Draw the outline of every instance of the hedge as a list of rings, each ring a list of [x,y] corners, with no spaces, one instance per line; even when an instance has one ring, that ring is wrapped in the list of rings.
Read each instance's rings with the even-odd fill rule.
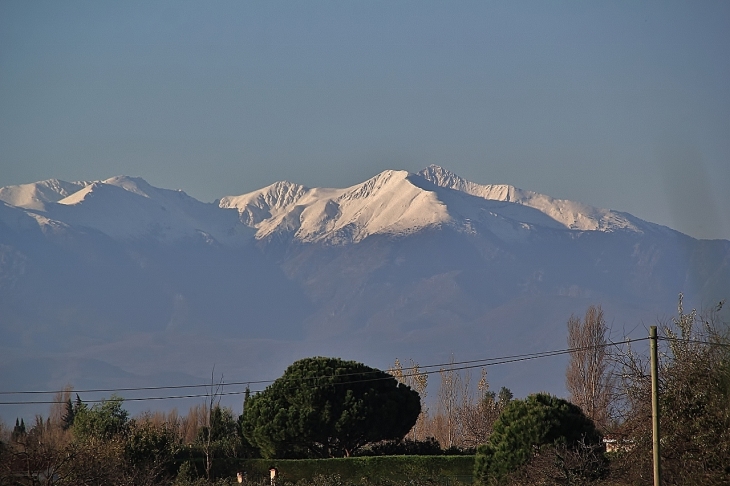
[[[319,475],[331,476],[338,475],[344,480],[355,481],[366,479],[371,482],[376,482],[381,480],[402,481],[417,479],[428,479],[440,483],[451,483],[455,482],[472,483],[474,464],[474,456],[460,456],[386,456],[319,459],[275,459],[271,460],[261,459],[246,459],[239,462],[239,470],[246,473],[248,480],[257,482],[269,476],[269,468],[274,467],[278,468],[280,484],[298,481],[304,479],[308,480]]]

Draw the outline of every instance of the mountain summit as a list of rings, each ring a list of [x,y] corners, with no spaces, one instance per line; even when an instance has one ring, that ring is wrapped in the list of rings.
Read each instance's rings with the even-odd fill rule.
[[[241,221],[255,228],[257,239],[278,238],[292,238],[302,242],[355,243],[375,234],[409,234],[431,226],[447,223],[450,219],[447,209],[433,192],[423,190],[412,182],[412,175],[407,172],[388,170],[362,183],[345,189],[310,189],[283,182],[277,183],[262,190],[240,196],[222,198],[220,202],[221,207],[237,209],[241,216]]]
[[[466,180],[436,165],[432,165],[415,174],[404,171],[385,171],[362,183],[343,189],[312,189],[288,182],[278,182],[263,189],[239,196],[230,196],[220,199],[220,207],[238,209],[242,223],[256,229],[256,239],[290,239],[302,242],[326,242],[330,244],[356,243],[372,235],[408,235],[430,228],[446,226],[470,232],[476,228],[497,233],[508,239],[520,238],[531,226],[582,231],[625,231],[642,232],[651,225],[628,214],[589,206],[584,204],[558,199],[506,185],[481,185]]]

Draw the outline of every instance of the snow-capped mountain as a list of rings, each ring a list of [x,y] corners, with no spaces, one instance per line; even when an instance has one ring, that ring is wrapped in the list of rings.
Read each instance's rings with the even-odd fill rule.
[[[341,356],[385,368],[397,357],[429,364],[446,362],[451,354],[462,360],[565,348],[565,322],[591,304],[601,304],[615,328],[615,339],[673,311],[679,291],[698,306],[726,298],[730,284],[730,241],[696,239],[627,214],[551,197],[505,185],[482,185],[468,181],[440,167],[431,166],[417,173],[389,170],[348,188],[311,188],[283,181],[244,195],[222,197],[218,203],[202,203],[180,191],[156,188],[139,178],[120,176],[100,181],[71,183],[54,180],[0,188],[0,389],[63,387],[49,364],[69,360],[106,363],[111,371],[107,388],[115,386],[116,376],[180,373],[209,379],[212,364],[234,382],[275,377],[295,359],[316,354]],[[565,361],[558,360],[490,370],[493,386],[510,386],[518,395],[540,390],[562,393]],[[98,386],[99,376],[77,368],[74,386]],[[44,358],[45,368],[33,369],[29,356]]]
[[[261,239],[287,234],[301,242],[355,243],[375,234],[409,234],[431,226],[447,223],[451,218],[446,207],[433,192],[422,190],[408,179],[413,176],[404,171],[386,171],[358,185],[343,189],[310,189],[285,182],[280,182],[256,192],[241,196],[221,198],[220,207],[239,209],[241,221],[257,229],[256,238]]]
[[[201,203],[180,190],[175,191],[153,187],[141,178],[118,176],[101,181],[69,183],[57,180],[51,180],[0,189],[0,199],[11,205],[28,210],[41,226],[61,224],[80,229],[95,230],[116,239],[130,239],[151,238],[160,241],[169,241],[185,238],[198,238],[208,241],[236,245],[248,241],[252,235],[251,231],[237,221],[234,211],[223,211],[214,204]]]
[[[360,184],[344,189],[308,188],[284,181],[245,195],[224,197],[220,201],[221,208],[235,208],[239,211],[241,222],[256,229],[256,239],[289,238],[302,242],[326,242],[332,244],[356,243],[372,235],[407,235],[429,228],[446,226],[465,231],[490,231],[507,240],[514,240],[525,236],[531,227],[584,231],[626,231],[641,232],[650,225],[630,215],[570,201],[558,199],[506,185],[480,185],[466,180],[440,167],[433,165],[415,174],[402,171],[387,170]]]
[[[26,209],[45,210],[46,203],[53,202],[57,202],[90,184],[90,182],[83,181],[77,182],[67,182],[54,179],[26,184],[10,186],[0,188],[0,201],[3,201],[10,205]]]
[[[533,227],[581,231],[625,231],[642,232],[651,227],[658,227],[627,214],[551,197],[505,185],[481,185],[466,180],[440,167],[433,165],[415,174],[391,170],[385,171],[364,182],[348,188],[310,188],[284,181],[244,195],[222,197],[217,205],[202,203],[182,192],[153,187],[141,178],[118,176],[101,181],[67,182],[53,179],[30,184],[0,188],[0,201],[25,210],[42,225],[60,223],[79,228],[94,229],[116,239],[152,238],[170,240],[195,236],[225,244],[241,244],[254,235],[256,239],[290,239],[305,243],[324,242],[331,244],[356,243],[372,235],[408,236],[428,228],[448,227],[465,232],[482,231],[492,232],[507,240],[523,238]],[[233,210],[239,212],[237,222]]]
[[[586,231],[612,231],[621,230],[640,231],[648,224],[629,214],[605,209],[599,209],[582,203],[566,200],[557,199],[541,194],[524,190],[508,185],[481,185],[468,181],[445,169],[434,164],[418,172],[418,175],[440,187],[444,187],[489,200],[508,202],[534,208],[559,223],[568,229]]]

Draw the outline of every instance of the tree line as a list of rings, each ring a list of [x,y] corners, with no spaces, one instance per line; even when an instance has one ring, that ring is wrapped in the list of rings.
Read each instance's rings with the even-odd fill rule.
[[[560,484],[632,485],[649,483],[652,474],[650,389],[647,353],[633,341],[612,341],[601,306],[590,306],[583,317],[571,316],[567,323],[567,343],[571,351],[566,376],[568,400],[540,393],[517,400],[505,386],[496,393],[490,389],[485,368],[475,382],[469,373],[445,365],[434,401],[429,402],[429,376],[413,361],[405,368],[398,359],[387,373],[353,361],[318,357],[298,360],[261,393],[246,395],[241,415],[219,405],[220,387],[213,379],[205,402],[191,409],[187,414],[152,412],[131,418],[123,407],[123,400],[115,396],[94,405],[86,404],[68,388],[58,396],[47,418],[37,416],[31,425],[22,420],[0,430],[0,484],[63,484],[96,485],[208,484],[233,477],[242,458],[318,458],[398,454],[475,454],[475,480],[483,485]],[[722,302],[707,312],[685,312],[681,295],[676,316],[660,323],[660,394],[663,484],[730,484],[730,341],[727,324],[721,320]]]

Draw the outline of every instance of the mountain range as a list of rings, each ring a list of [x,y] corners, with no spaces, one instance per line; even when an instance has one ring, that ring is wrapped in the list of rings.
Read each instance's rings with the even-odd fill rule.
[[[156,188],[140,178],[120,176],[100,181],[63,182],[55,179],[0,189],[0,391],[57,389],[70,382],[77,389],[180,385],[211,381],[211,369],[229,382],[249,382],[276,378],[295,359],[316,354],[343,357],[386,369],[397,358],[425,365],[512,355],[565,348],[567,318],[583,313],[589,304],[601,304],[610,321],[613,339],[646,331],[644,327],[672,313],[679,293],[699,307],[726,298],[730,287],[730,240],[698,240],[629,214],[559,199],[505,185],[483,185],[465,180],[443,168],[433,165],[417,173],[390,170],[349,188],[311,188],[283,181],[250,193],[203,203],[180,191]],[[493,387],[508,386],[519,395],[542,390],[564,395],[565,356],[492,367],[488,371]],[[34,407],[3,405],[0,416],[7,420]],[[164,402],[166,407],[190,403],[192,399]],[[156,402],[139,402],[138,408],[157,408]]]

